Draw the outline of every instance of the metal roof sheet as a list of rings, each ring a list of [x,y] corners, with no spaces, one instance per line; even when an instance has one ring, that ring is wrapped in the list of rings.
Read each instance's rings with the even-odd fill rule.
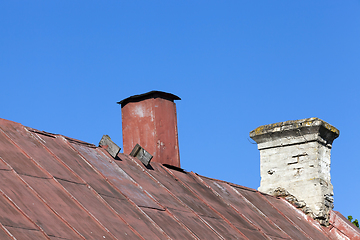
[[[263,194],[253,189],[222,181],[205,177],[178,169],[165,166],[155,162],[146,167],[137,159],[121,153],[114,159],[103,149],[88,143],[55,134],[47,133],[25,127],[18,123],[0,119],[0,239],[164,239],[360,239],[360,231],[352,225],[338,212],[331,212],[330,227],[325,228],[283,199]]]

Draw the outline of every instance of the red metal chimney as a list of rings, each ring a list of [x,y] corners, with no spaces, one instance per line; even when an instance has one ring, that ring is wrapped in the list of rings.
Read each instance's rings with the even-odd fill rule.
[[[169,93],[158,91],[153,91],[139,95],[132,96],[117,103],[121,104],[122,114],[123,149],[125,153],[129,154],[137,143],[153,156],[152,162],[157,162],[170,165],[177,167],[180,167],[180,163],[177,126],[176,105],[173,100],[182,100],[177,96]]]

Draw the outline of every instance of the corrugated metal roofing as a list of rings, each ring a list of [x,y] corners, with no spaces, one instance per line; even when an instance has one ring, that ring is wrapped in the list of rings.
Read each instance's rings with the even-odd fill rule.
[[[255,190],[218,180],[208,178],[189,172],[164,166],[155,162],[147,169],[138,159],[120,153],[115,160],[103,149],[90,144],[58,135],[38,131],[7,120],[0,119],[0,239],[170,239],[360,239],[360,231],[352,225],[338,212],[332,212],[330,227],[325,228],[283,199],[263,194]]]

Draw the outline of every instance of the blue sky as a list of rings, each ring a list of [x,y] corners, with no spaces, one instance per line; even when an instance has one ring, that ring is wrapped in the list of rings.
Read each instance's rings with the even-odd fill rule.
[[[358,149],[360,130],[359,92],[360,88],[360,1],[210,1],[0,1],[0,78],[1,82],[0,107],[0,117],[21,123],[37,129],[60,134],[97,144],[103,134],[108,134],[118,145],[122,146],[120,106],[115,103],[132,95],[155,90],[170,92],[183,98],[177,104],[181,164],[186,170],[253,188],[258,188],[260,181],[260,161],[259,152],[248,136],[249,132],[260,125],[311,117],[319,117],[340,129],[340,137],[334,141],[332,152],[332,182],[334,186],[335,208],[346,216],[351,214],[360,220],[359,200],[360,196],[359,180],[360,166]]]

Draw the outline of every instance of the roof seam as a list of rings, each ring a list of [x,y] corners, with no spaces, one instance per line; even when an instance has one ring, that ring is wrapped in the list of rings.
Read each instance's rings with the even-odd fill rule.
[[[108,179],[100,172],[99,174],[101,174],[111,186],[112,186],[118,191],[134,206],[147,218],[150,220],[150,221],[155,227],[157,229],[165,236],[169,239],[170,239],[170,237],[157,223],[140,208],[140,206],[139,206],[123,193]],[[131,177],[117,164],[116,164],[128,177],[133,184],[138,187],[141,186]],[[102,148],[97,148],[96,150],[101,153],[108,158],[110,158]],[[155,199],[152,197],[151,195],[151,199]],[[143,191],[141,187],[140,189],[142,191]],[[162,208],[163,206],[159,204]],[[165,210],[167,209],[165,208],[164,208]]]
[[[224,216],[215,209],[209,204],[203,200],[203,199],[199,197],[197,193],[180,179],[175,176],[170,169],[165,168],[162,166],[168,173],[182,185],[190,191],[196,197],[207,206],[216,214],[228,224],[236,231],[240,233],[245,239],[249,239],[237,228]]]
[[[329,223],[329,224],[328,228],[330,228],[326,230],[328,230],[327,232],[324,228],[324,226],[321,226],[323,232],[325,232],[327,237],[332,240],[333,239],[330,234],[332,229],[335,227],[331,224],[333,223]]]
[[[70,240],[72,239],[64,238],[57,236],[49,234],[49,237],[55,237],[61,239]]]
[[[96,145],[82,141],[75,139],[65,136],[61,135],[56,136],[59,137],[59,136],[64,138],[68,141],[76,144],[84,145],[91,148],[99,148]]]
[[[23,154],[33,162],[36,166],[40,168],[40,170],[43,170],[42,166],[40,165],[23,150],[19,145],[6,134],[4,130],[0,127],[0,131],[10,142],[12,144],[18,149],[19,149],[22,154]],[[40,231],[44,234],[46,238],[50,239],[43,229],[34,221],[23,211],[16,205],[14,201],[12,201],[0,188],[0,192],[8,199],[6,200],[10,201],[18,210],[19,211],[36,226],[38,227]],[[30,187],[12,167],[11,165],[1,158],[1,159],[12,171],[26,186],[34,192],[36,193],[35,196],[37,196],[39,199],[39,195],[35,192],[33,188]],[[22,127],[25,129],[26,129],[24,126],[20,125]],[[41,197],[40,200],[42,200]],[[45,202],[44,203],[47,205]]]
[[[233,183],[222,180],[212,178],[201,175],[197,173],[193,173],[202,178],[204,178],[214,181],[225,183],[230,185],[234,187],[238,187],[242,189],[247,190],[254,192],[257,192],[257,190],[253,189],[243,186]]]
[[[349,237],[349,236],[336,226],[332,223],[330,223],[333,227],[334,228],[341,232],[343,234],[347,237]],[[356,232],[354,233],[360,237],[360,234]],[[340,217],[340,221],[345,222],[341,219]]]
[[[297,209],[293,209],[296,211],[297,211],[301,214],[305,215],[307,219],[307,221],[309,221],[313,223],[312,225],[315,226],[316,229],[322,233],[329,239],[331,239],[329,235],[320,224],[320,223],[315,220],[311,217],[310,217],[303,212],[304,211]],[[294,208],[295,208],[295,206],[285,199],[280,197],[275,197],[278,198],[280,200],[284,202],[288,205]],[[316,226],[316,224],[318,224],[321,226]]]
[[[167,213],[188,232],[196,239],[199,239],[197,235],[190,230],[185,224],[172,213],[168,208],[164,206],[155,198],[151,196],[156,202],[157,203],[164,208]],[[168,193],[172,193],[164,186],[154,177],[146,170],[140,165],[136,162],[134,158],[130,156],[126,156],[132,161],[145,173],[155,182],[161,187],[165,188]],[[183,205],[184,205],[181,201],[180,203]],[[170,194],[171,196],[173,195],[171,194]],[[176,198],[175,200],[177,200]]]
[[[0,224],[0,228],[4,230],[6,234],[14,240],[16,240],[16,239],[5,226],[1,223]]]
[[[107,197],[120,200],[127,200],[125,199],[124,199],[116,197],[101,193],[97,193],[101,196]]]
[[[70,223],[63,218],[55,209],[51,207],[49,203],[48,204],[44,198],[40,196],[41,195],[34,190],[26,181],[17,174],[18,176],[26,185],[34,194],[36,196],[53,212],[54,212],[56,216],[57,216],[66,224],[72,229],[76,231],[74,232],[77,233],[84,239],[86,238],[84,237],[83,237],[81,233],[77,231],[74,227],[72,227]],[[56,180],[55,181],[59,184]]]
[[[133,233],[142,239],[144,239],[126,220],[122,218],[120,214],[116,211],[102,198],[100,194],[96,191],[88,184],[87,184],[85,180],[84,180],[70,168],[73,173],[77,176],[83,181],[85,182],[87,186],[91,187],[91,188],[96,195],[101,198],[101,199],[108,208],[126,224]],[[85,157],[70,144],[67,138],[63,137],[64,142],[74,151],[78,154],[78,156],[92,168],[95,173],[96,173],[105,179],[106,183],[107,182],[113,187],[109,182],[107,178],[94,168],[85,158]],[[123,195],[124,195],[119,189],[115,188],[115,189]]]
[[[191,212],[192,213],[200,219],[200,221],[204,223],[204,225],[211,229],[219,238],[224,239],[225,239],[222,235],[213,228],[203,217],[194,210],[175,195],[160,182],[154,177],[146,170],[143,168],[131,157],[132,161],[133,161],[139,166],[143,169],[143,171],[147,173],[153,179],[155,179],[155,183],[156,182],[168,192],[173,197],[186,208],[190,210]],[[219,218],[217,218],[208,216],[203,216],[206,217],[217,219],[221,219]],[[166,168],[162,167],[164,166],[160,164],[161,167],[166,170]],[[190,229],[188,230],[192,232]],[[179,221],[181,222],[180,219]]]
[[[245,216],[241,213],[230,203],[226,201],[225,200],[222,196],[209,185],[205,182],[196,174],[192,172],[190,173],[192,174],[196,177],[207,187],[216,195],[226,204],[231,207],[234,211],[238,213],[238,215],[244,219],[250,224],[254,226],[258,231],[262,233],[266,238],[271,239],[261,228],[254,223],[253,223]]]
[[[26,157],[39,168],[41,170],[45,169],[36,161],[21,148],[8,134],[6,134],[4,130],[0,127],[0,132],[2,132],[4,136],[8,139],[11,144],[13,145]],[[46,172],[42,171],[40,172],[42,172],[50,178],[52,178],[52,175],[50,174],[46,174]],[[25,130],[27,128],[25,128],[21,125]],[[8,166],[10,166],[9,163]],[[12,166],[11,169],[13,169]],[[17,171],[16,173],[18,174]]]
[[[265,201],[269,203],[274,209],[288,221],[292,224],[307,237],[310,239],[314,239],[310,237],[301,227],[296,224],[284,214],[269,201],[260,193],[258,193],[264,200],[265,198]]]
[[[350,239],[343,231],[336,227],[337,226],[332,225],[333,227],[334,228],[342,234],[348,239]]]
[[[56,180],[56,181],[65,191],[80,207],[82,209],[92,218],[96,221],[95,222],[107,232],[111,235],[110,236],[114,238],[114,239],[118,239],[109,231],[109,229],[104,226],[88,209],[78,200],[63,186]]]
[[[77,230],[54,209],[30,186],[26,181],[21,178],[21,179],[35,194],[50,210],[54,212],[56,216],[57,216],[70,228],[78,235],[82,238],[85,239],[85,237]],[[41,146],[45,148],[58,162],[59,160],[56,155],[51,152],[44,144],[40,139],[42,140],[40,137],[40,136],[35,135],[29,131],[28,131],[34,138],[36,140],[40,143]],[[63,189],[65,188],[57,181],[55,177],[52,176],[52,178],[59,187]],[[51,175],[48,171],[41,167],[40,170],[46,174],[49,175]],[[70,171],[70,168],[65,164],[64,163],[65,167],[67,167]],[[71,195],[70,193],[70,197],[73,199],[76,199]]]
[[[250,201],[238,191],[237,190],[235,186],[229,185],[248,205],[254,209],[261,215],[262,215],[269,224],[273,225],[277,228],[283,233],[291,239],[291,237],[281,228],[265,214]]]
[[[3,225],[3,226],[8,227],[17,228],[26,230],[30,230],[42,232],[38,229],[34,228],[27,228],[23,227],[15,226],[4,224]]]
[[[21,173],[16,173],[22,176],[26,176],[31,177],[42,179],[51,179],[54,177],[42,177],[29,174]]]
[[[86,183],[81,183],[69,180],[54,176],[55,179],[67,182],[80,185],[86,185],[84,186],[89,185],[85,182]]]
[[[21,209],[10,197],[5,194],[1,188],[0,191],[0,192],[5,198],[11,204],[27,219],[37,227],[43,234],[46,238],[50,239],[43,229],[33,220],[22,210]],[[16,170],[12,170],[13,174],[14,172],[16,176],[22,180],[22,178],[14,171]],[[28,186],[27,184],[24,185]]]
[[[63,161],[47,147],[46,146],[44,143],[45,142],[41,137],[36,134],[35,135],[31,133],[30,134],[36,139],[37,139],[40,144],[55,160],[61,164],[69,171],[73,174],[74,174],[74,176],[85,184],[87,184],[86,181],[85,181],[69,166]],[[57,178],[62,180],[72,182],[69,180],[63,179],[61,178]],[[52,177],[56,178],[58,177],[53,176]],[[44,171],[48,172],[47,170]],[[59,136],[63,137],[60,135],[59,135]]]
[[[54,181],[66,192],[77,205],[98,224],[100,228],[103,228],[109,235],[115,239],[117,239],[110,231],[110,230],[103,225],[83,204],[78,200],[63,186],[59,183],[55,177],[54,176]],[[39,143],[58,161],[67,167],[69,171],[73,173],[76,177],[82,181],[86,186],[91,187],[87,182],[83,179],[73,170],[65,163],[59,158],[47,147],[41,142]],[[63,138],[70,148],[74,151],[84,160],[84,159],[79,153],[79,152],[74,149],[68,142],[66,138]],[[103,201],[104,204],[105,202],[107,206],[108,204],[96,191],[92,189],[94,194],[99,196]],[[67,181],[73,183],[75,183],[71,181]],[[116,216],[120,216],[117,213]],[[111,207],[110,209],[114,211]],[[121,217],[120,219],[124,221]]]
[[[49,137],[56,138],[56,135],[58,134],[55,134],[43,131],[39,131],[39,130],[28,127],[23,126],[25,127],[24,128],[31,132],[38,134],[41,134]]]
[[[216,230],[212,228],[210,224],[197,213],[189,206],[186,204],[175,195],[168,189],[159,181],[136,161],[133,157],[125,155],[132,161],[144,172],[155,182],[161,187],[165,189],[173,198],[186,208],[190,210],[190,212],[194,214],[195,216],[199,218],[201,222],[203,222],[205,226],[206,226],[216,234],[219,238],[224,239]],[[172,215],[173,215],[177,222],[193,235],[195,238],[199,239],[195,233],[184,224],[181,220],[176,217],[177,216],[170,211],[169,210],[169,208],[166,208],[169,212]]]
[[[0,171],[13,171],[10,169],[0,169]],[[0,159],[2,159],[1,156]]]
[[[137,205],[141,208],[145,208],[157,210],[162,211],[166,211],[166,208],[161,209],[159,208],[151,207],[147,206]]]

